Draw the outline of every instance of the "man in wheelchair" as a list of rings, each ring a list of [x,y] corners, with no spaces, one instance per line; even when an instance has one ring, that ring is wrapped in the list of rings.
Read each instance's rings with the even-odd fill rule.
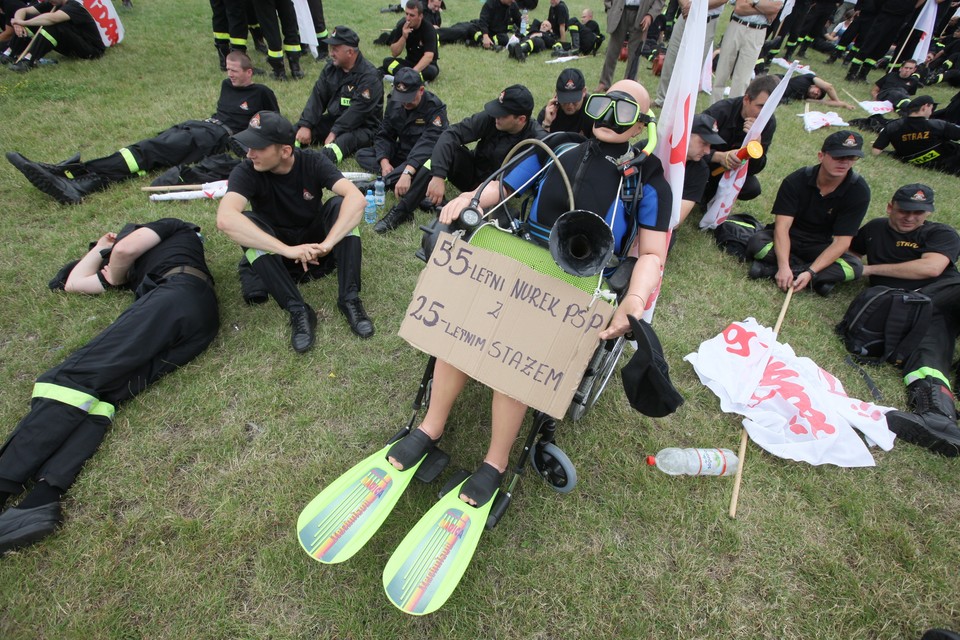
[[[563,180],[545,152],[525,154],[497,180],[489,181],[472,192],[463,193],[444,206],[439,221],[450,225],[467,208],[491,212],[507,195],[535,190],[526,226],[533,239],[544,242],[557,219],[568,210],[582,209],[598,213],[613,231],[616,254],[636,257],[630,279],[612,321],[598,336],[605,341],[627,334],[631,328],[628,316],[640,317],[658,285],[666,255],[672,198],[658,159],[630,146],[630,140],[645,133],[652,119],[647,115],[651,101],[646,90],[635,81],[626,80],[615,83],[606,94],[595,94],[588,97],[585,112],[596,121],[592,129],[596,139],[573,144],[559,144],[555,152],[572,185],[574,202],[570,204]],[[478,507],[488,502],[498,488],[508,465],[510,452],[522,424],[528,406],[494,390],[492,405],[492,437],[483,462],[463,486],[460,499]],[[388,458],[397,469],[410,468],[438,443],[453,405],[469,376],[438,358],[435,367],[430,404],[421,424],[389,449]],[[652,126],[649,138],[656,140]]]

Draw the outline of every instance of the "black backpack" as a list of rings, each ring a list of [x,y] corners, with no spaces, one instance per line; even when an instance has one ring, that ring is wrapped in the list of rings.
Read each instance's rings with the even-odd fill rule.
[[[835,328],[843,340],[846,348],[859,362],[871,364],[886,362],[901,366],[908,354],[916,349],[929,326],[932,313],[931,299],[922,293],[883,286],[872,286],[858,294],[851,303],[842,320]]]
[[[738,258],[742,263],[748,259],[746,248],[749,241],[757,232],[763,228],[763,224],[753,216],[747,213],[731,214],[729,217],[714,230],[715,241],[720,249]]]

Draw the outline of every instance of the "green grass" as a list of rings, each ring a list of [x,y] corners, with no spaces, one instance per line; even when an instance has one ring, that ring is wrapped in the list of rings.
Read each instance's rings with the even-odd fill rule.
[[[34,378],[109,323],[131,299],[122,293],[91,299],[52,294],[45,284],[63,262],[82,253],[88,241],[128,221],[175,215],[202,225],[222,307],[222,332],[206,354],[122,408],[105,442],[68,496],[63,531],[36,546],[0,560],[0,638],[147,638],[917,638],[929,626],[960,627],[959,464],[907,444],[876,453],[877,467],[853,470],[792,463],[749,447],[738,520],[727,519],[731,480],[671,478],[643,466],[643,457],[666,446],[737,446],[740,429],[738,417],[726,414],[681,358],[734,320],[752,316],[772,326],[783,299],[771,283],[747,281],[745,267],[716,250],[711,237],[686,224],[669,261],[655,323],[686,404],[673,416],[653,421],[631,411],[615,379],[597,407],[579,424],[561,424],[558,441],[578,467],[580,486],[561,496],[527,473],[502,524],[485,536],[459,588],[441,611],[420,620],[395,611],[381,592],[381,568],[409,527],[433,502],[437,487],[414,484],[368,547],[342,566],[324,567],[302,553],[293,533],[298,512],[317,492],[404,424],[426,358],[395,335],[422,265],[412,257],[420,236],[412,224],[381,238],[364,226],[364,301],[378,328],[369,342],[354,338],[335,307],[335,279],[306,284],[305,295],[321,314],[317,347],[305,357],[291,352],[285,317],[272,306],[243,306],[235,273],[239,250],[216,230],[212,202],[150,203],[139,190],[146,178],[113,187],[77,207],[58,206],[3,161],[0,166],[3,246],[0,262],[0,416],[6,433],[24,415]],[[123,15],[127,40],[98,63],[66,61],[22,76],[0,70],[1,147],[44,161],[61,160],[79,149],[87,159],[106,154],[179,121],[211,115],[221,79],[209,31],[209,5],[202,0],[141,1]],[[441,50],[442,75],[432,88],[447,102],[453,122],[472,113],[509,83],[522,82],[532,89],[539,108],[552,93],[558,66],[543,65],[543,54],[521,65],[500,55],[454,46]],[[860,285],[841,287],[831,299],[799,294],[792,303],[780,337],[840,378],[853,396],[867,398],[866,385],[843,361],[844,351],[831,330]],[[767,220],[780,178],[813,161],[825,133],[804,133],[796,104],[782,107],[760,198],[739,208]],[[870,217],[883,215],[885,203],[899,184],[921,180],[937,189],[937,219],[960,226],[958,179],[919,170],[885,158],[866,158],[857,165],[874,189]],[[474,384],[459,402],[444,444],[457,465],[472,468],[484,453],[489,429],[489,393]],[[399,17],[376,12],[383,3],[329,0],[325,7],[330,25],[350,24],[366,43]],[[286,116],[296,118],[305,103],[311,81],[273,85]],[[895,369],[870,370],[890,405],[906,404]],[[844,83],[842,67],[826,67],[816,52],[809,57],[823,77],[865,99],[869,90]],[[452,2],[447,24],[475,16],[479,2]],[[594,88],[603,60],[597,56],[576,62]],[[364,46],[368,58],[378,63],[387,48]],[[644,63],[640,79],[653,92],[656,82]],[[937,87],[930,92],[943,103],[952,92]],[[602,20],[601,3],[588,0]],[[308,77],[321,68],[307,61]]]

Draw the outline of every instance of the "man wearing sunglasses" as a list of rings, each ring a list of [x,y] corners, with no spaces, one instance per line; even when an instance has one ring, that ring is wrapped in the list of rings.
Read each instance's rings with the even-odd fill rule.
[[[672,199],[659,162],[652,156],[637,164],[630,162],[644,156],[629,141],[645,132],[651,119],[646,115],[651,101],[644,87],[627,79],[613,85],[608,93],[589,96],[585,110],[594,120],[594,139],[560,149],[563,140],[556,142],[559,159],[574,187],[574,208],[597,212],[613,230],[617,252],[635,246],[638,256],[627,291],[608,327],[599,333],[601,339],[616,338],[631,330],[628,314],[639,318],[658,284],[665,257]],[[501,186],[507,193],[536,190],[528,221],[534,238],[549,230],[559,217],[571,208],[559,172],[551,168],[547,154],[540,151],[526,155],[508,170],[501,182],[491,181],[479,194],[475,191],[459,195],[441,210],[440,222],[450,224],[477,198],[481,213],[499,203]],[[500,485],[527,406],[495,390],[493,397],[491,441],[481,466],[466,482],[459,497],[470,504],[485,504]],[[438,358],[435,367],[431,402],[421,425],[394,445],[388,456],[396,467],[403,468],[416,462],[441,436],[454,402],[469,378],[466,374]],[[626,178],[622,169],[632,164],[640,169]],[[639,188],[643,198],[632,197]]]
[[[792,287],[795,292],[811,286],[816,293],[826,297],[837,283],[858,279],[863,271],[862,261],[848,251],[870,204],[870,189],[865,179],[851,169],[862,156],[863,137],[853,131],[839,131],[827,136],[818,155],[820,164],[799,169],[786,177],[782,183],[773,206],[774,224],[754,235],[747,244],[747,254],[755,258],[749,273],[751,279],[774,278],[778,287],[785,292]]]

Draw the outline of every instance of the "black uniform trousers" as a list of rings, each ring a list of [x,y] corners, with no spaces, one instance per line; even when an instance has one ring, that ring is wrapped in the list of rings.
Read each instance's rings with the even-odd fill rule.
[[[839,259],[816,274],[813,279],[812,284],[836,283],[858,279],[863,274],[863,265],[860,259],[852,253],[845,252]],[[795,276],[805,271],[831,243],[830,241],[800,241],[791,237],[790,264]],[[746,254],[754,259],[767,264],[777,265],[777,257],[774,248],[774,229],[772,225],[754,234],[747,243]]]
[[[476,189],[486,176],[477,174],[474,154],[470,149],[461,145],[456,149],[453,160],[447,174],[447,180],[453,183],[461,192]],[[425,197],[428,186],[433,174],[426,166],[422,166],[414,176],[409,190],[397,204],[407,212],[414,212]]]
[[[261,29],[268,48],[268,58],[282,58],[284,51],[298,55],[301,51],[299,30],[295,10],[291,0],[256,0],[255,6]]]
[[[230,131],[222,125],[213,122],[191,120],[173,126],[152,138],[140,141],[106,157],[84,162],[85,169],[93,172],[110,182],[119,182],[152,170],[197,162],[205,157],[221,153],[228,148],[230,140]]]
[[[937,281],[918,290],[932,299],[933,309],[930,325],[917,348],[906,357],[903,369],[907,383],[927,376],[934,370],[943,376],[944,381],[949,381],[949,372],[952,366],[956,340],[960,334],[960,278]]]
[[[98,32],[95,36],[96,40],[92,41],[85,31],[79,30],[70,20],[59,24],[43,26],[43,33],[30,44],[33,38],[32,34],[27,37],[14,37],[11,47],[14,59],[28,48],[33,60],[37,60],[51,51],[55,51],[67,57],[72,57],[84,59],[92,59],[101,57],[105,52]]]
[[[859,55],[863,48],[867,35],[872,32],[873,24],[877,16],[877,13],[861,13],[851,23],[838,40],[836,49],[840,55],[844,54],[847,50],[859,53],[853,62],[858,63],[863,62]]]
[[[879,58],[886,54],[888,50],[895,40],[901,28],[910,17],[909,15],[897,15],[881,13],[874,20],[869,32],[862,32],[865,36],[858,56],[868,68],[874,68]]]
[[[135,301],[106,329],[59,365],[42,374],[37,381],[89,396],[95,401],[116,405],[136,395],[162,376],[189,362],[206,349],[217,334],[219,323],[217,302],[212,285],[190,274],[179,274],[167,278]],[[98,450],[111,418],[94,410],[89,401],[81,407],[35,393],[29,413],[21,420],[0,451],[0,491],[18,493],[26,482],[35,476],[64,491],[72,485],[83,465]]]
[[[352,155],[362,148],[372,145],[379,127],[367,127],[338,132],[332,144],[339,150],[339,154],[329,147],[323,146],[320,150],[328,156],[335,164],[339,164],[343,158]],[[313,144],[322,145],[336,123],[337,117],[324,113],[316,125],[311,128]]]
[[[212,25],[215,42],[219,45],[226,45],[229,50],[247,51],[247,35],[248,31],[246,9],[244,0],[210,0],[212,12]]]
[[[386,75],[394,75],[398,69],[406,67],[413,68],[414,64],[410,62],[405,58],[393,57],[385,57],[379,70]],[[430,82],[436,79],[439,74],[439,69],[437,63],[431,63],[420,72],[421,77],[425,82]]]
[[[370,146],[358,150],[355,155],[355,160],[362,169],[377,174],[381,174],[381,167],[374,147]],[[396,184],[402,174],[402,171],[405,166],[405,158],[395,156],[389,160],[395,169],[382,177],[386,187],[391,188]]]
[[[282,309],[305,304],[297,283],[325,276],[336,267],[338,275],[338,301],[344,301],[358,298],[361,290],[361,262],[362,254],[360,238],[355,232],[344,238],[334,246],[330,255],[320,258],[318,265],[311,265],[305,273],[301,265],[280,255],[243,248],[244,254],[239,266],[242,286],[254,288],[261,283]],[[297,230],[276,230],[273,225],[253,212],[245,211],[245,215],[263,231],[291,246],[322,241],[336,222],[343,198],[335,195],[322,204],[321,213],[310,226]]]

